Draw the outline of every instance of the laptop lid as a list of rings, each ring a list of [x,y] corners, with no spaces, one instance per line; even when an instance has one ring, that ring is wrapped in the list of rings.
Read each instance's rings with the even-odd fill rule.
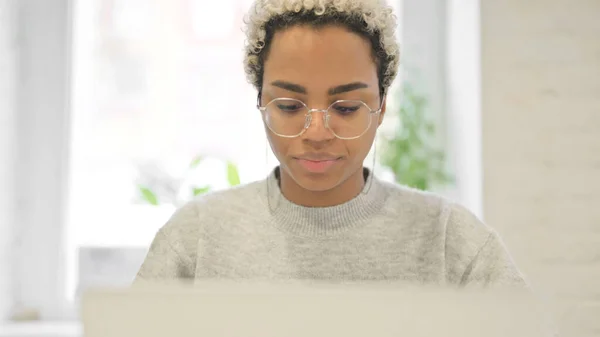
[[[521,293],[501,291],[494,292],[454,291],[439,289],[374,285],[350,286],[283,284],[250,284],[214,282],[193,286],[148,286],[125,289],[99,289],[87,292],[83,297],[82,316],[85,337],[130,337],[134,336],[157,337],[161,336],[195,337],[199,336],[216,337],[288,337],[375,336],[379,337],[406,336],[529,336],[542,336],[543,330],[538,309],[531,298]]]

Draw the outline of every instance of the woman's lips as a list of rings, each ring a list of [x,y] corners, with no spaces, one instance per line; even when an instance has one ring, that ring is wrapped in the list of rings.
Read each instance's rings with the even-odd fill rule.
[[[298,158],[296,159],[301,166],[308,171],[312,173],[324,173],[339,161],[339,159],[316,160],[311,160]]]

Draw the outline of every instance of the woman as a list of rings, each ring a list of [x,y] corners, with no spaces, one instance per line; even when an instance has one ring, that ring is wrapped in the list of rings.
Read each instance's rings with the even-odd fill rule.
[[[262,0],[255,3],[248,16],[245,67],[249,79],[258,91],[258,106],[270,145],[280,164],[266,180],[207,195],[180,208],[157,234],[136,280],[174,280],[227,279],[373,281],[390,280],[437,285],[483,285],[524,286],[525,282],[497,234],[464,208],[435,195],[380,181],[362,165],[386,113],[386,92],[396,75],[399,61],[399,49],[394,35],[396,24],[391,8],[382,0]]]

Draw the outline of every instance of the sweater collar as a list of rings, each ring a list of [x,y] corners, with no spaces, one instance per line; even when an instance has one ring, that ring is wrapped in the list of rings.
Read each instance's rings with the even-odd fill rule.
[[[358,225],[373,217],[383,206],[387,198],[387,192],[381,182],[372,173],[367,167],[363,169],[366,180],[362,192],[352,199],[339,205],[324,207],[309,207],[296,204],[288,200],[281,192],[279,182],[280,168],[276,166],[267,179],[267,202],[275,224],[282,229],[301,236],[330,236]]]

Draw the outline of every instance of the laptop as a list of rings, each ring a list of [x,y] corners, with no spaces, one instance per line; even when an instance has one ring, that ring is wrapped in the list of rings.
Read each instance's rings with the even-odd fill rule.
[[[97,289],[86,292],[83,297],[81,310],[84,337],[162,337],[166,336],[189,337],[322,337],[342,336],[346,337],[449,336],[466,337],[489,336],[547,336],[538,308],[529,296],[513,292],[487,292],[408,287],[389,285],[327,285],[208,282],[193,286],[177,285],[158,285],[121,289]]]

